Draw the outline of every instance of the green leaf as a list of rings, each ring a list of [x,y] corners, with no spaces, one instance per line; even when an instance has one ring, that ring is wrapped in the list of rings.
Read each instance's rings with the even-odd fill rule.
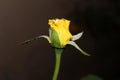
[[[41,39],[39,38],[43,38],[47,39],[50,44],[51,42],[51,41],[49,37],[45,35],[41,35],[43,36],[38,36],[34,38],[27,40],[26,40],[21,43],[20,44],[24,45],[36,40]]]
[[[75,35],[73,35],[72,41],[73,41],[77,40],[81,38],[83,34],[83,32],[81,32]]]
[[[69,41],[68,44],[73,46],[77,49],[83,54],[87,56],[90,56],[90,54],[89,54],[84,51],[73,41]]]
[[[84,77],[80,80],[103,80],[103,79],[97,76],[93,75],[89,75]]]

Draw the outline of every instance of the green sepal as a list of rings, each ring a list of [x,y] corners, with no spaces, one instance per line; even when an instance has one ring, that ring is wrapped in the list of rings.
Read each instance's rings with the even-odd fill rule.
[[[41,35],[43,36],[38,36],[34,38],[27,40],[26,40],[21,43],[20,44],[24,45],[34,41],[40,39],[40,38],[44,38],[48,40],[49,43],[51,43],[51,41],[49,37],[45,35]]]
[[[70,40],[75,41],[81,38],[83,34],[83,32],[81,32],[75,35],[72,36],[74,37]]]
[[[59,35],[54,29],[50,28],[49,32],[51,43],[52,46],[58,48],[63,48],[65,46],[62,46],[59,38]]]
[[[87,56],[90,56],[90,54],[89,54],[84,51],[73,41],[69,41],[68,44],[73,46],[77,49],[83,54]]]

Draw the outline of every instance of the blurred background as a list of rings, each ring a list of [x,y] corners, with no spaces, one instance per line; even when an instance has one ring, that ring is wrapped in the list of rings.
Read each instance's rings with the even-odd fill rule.
[[[120,80],[119,73],[120,72],[119,65],[120,57],[119,59],[120,53],[119,43],[120,39],[120,0],[28,0],[0,0],[0,80],[51,80],[53,73],[55,61],[54,49],[50,45],[45,39],[41,39],[33,42],[27,45],[17,45],[22,41],[44,34],[48,35],[48,19],[55,18],[65,18],[71,20],[70,30],[72,34],[76,34],[84,30],[84,34],[81,39],[76,42],[81,48],[93,56],[88,57],[83,55],[72,46],[68,46],[65,50],[62,56],[61,67],[58,80],[79,80],[83,77],[90,74],[96,75],[100,77],[104,80]]]

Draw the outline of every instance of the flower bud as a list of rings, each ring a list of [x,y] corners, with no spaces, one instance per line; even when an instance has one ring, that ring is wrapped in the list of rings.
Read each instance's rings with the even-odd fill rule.
[[[49,32],[51,43],[52,45],[57,48],[64,48],[71,39],[72,38],[72,34],[70,33],[69,28],[70,21],[65,19],[50,19],[48,24],[50,25],[50,34]]]

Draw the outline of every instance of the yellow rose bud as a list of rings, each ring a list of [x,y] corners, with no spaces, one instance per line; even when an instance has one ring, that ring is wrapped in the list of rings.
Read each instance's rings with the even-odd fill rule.
[[[50,25],[50,31],[51,29],[50,33],[50,37],[51,43],[54,47],[61,48],[63,48],[66,44],[67,46],[67,44],[70,40],[72,38],[72,34],[70,33],[69,28],[70,21],[65,19],[50,19],[48,24]]]
[[[41,39],[39,38],[43,38],[47,39],[50,44],[56,48],[64,48],[68,43],[68,45],[72,45],[73,46],[77,49],[83,54],[89,56],[91,55],[87,53],[80,48],[74,41],[78,40],[79,39],[80,39],[83,34],[83,32],[81,32],[75,35],[72,35],[69,30],[69,27],[70,21],[65,19],[50,19],[48,22],[48,23],[50,26],[49,32],[49,36],[44,35],[38,36],[34,38],[27,40],[21,43],[22,45],[23,43],[23,45],[33,41],[36,40]]]
[[[83,54],[89,56],[91,55],[87,53],[80,48],[74,41],[78,40],[82,36],[83,32],[79,33],[75,35],[72,35],[69,30],[69,27],[70,21],[65,19],[50,19],[48,23],[50,26],[49,32],[49,36],[44,35],[38,36],[34,38],[27,40],[21,43],[22,44],[26,44],[35,40],[39,40],[37,39],[43,38],[47,39],[50,44],[55,47],[56,58],[55,71],[54,69],[53,79],[51,80],[57,80],[60,67],[61,55],[64,49],[63,48],[68,44],[73,46],[77,49]],[[58,49],[59,48],[61,49]]]

